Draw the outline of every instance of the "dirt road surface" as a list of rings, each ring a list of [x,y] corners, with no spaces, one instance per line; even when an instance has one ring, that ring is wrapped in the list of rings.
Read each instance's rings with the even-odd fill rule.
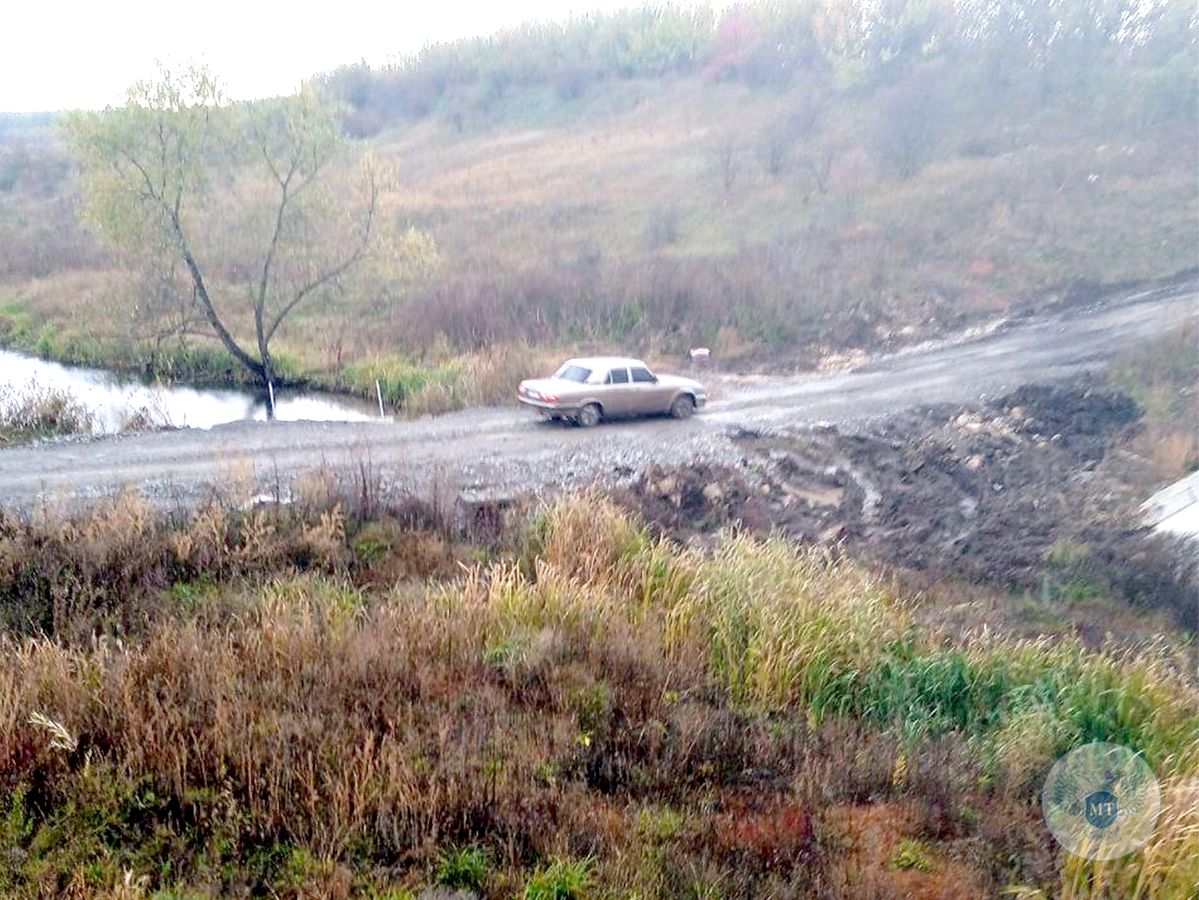
[[[706,411],[689,421],[657,419],[605,424],[588,430],[544,423],[518,408],[476,409],[414,421],[390,423],[237,423],[208,431],[180,430],[54,442],[0,451],[0,507],[32,511],[44,505],[68,507],[132,487],[163,505],[194,503],[231,478],[256,481],[259,490],[285,492],[298,476],[313,471],[370,473],[383,487],[435,485],[454,492],[484,496],[556,488],[597,478],[622,479],[641,471],[648,464],[735,463],[740,451],[728,437],[744,429],[779,430],[821,422],[843,423],[884,416],[919,405],[975,402],[1032,382],[1047,383],[1103,367],[1117,352],[1199,318],[1199,293],[1190,289],[1142,293],[1049,316],[1022,319],[977,336],[966,335],[875,359],[852,370],[827,374],[720,382]]]

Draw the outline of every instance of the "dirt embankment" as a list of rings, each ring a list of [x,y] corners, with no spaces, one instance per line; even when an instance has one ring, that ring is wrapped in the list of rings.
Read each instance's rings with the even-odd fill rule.
[[[739,466],[647,470],[630,490],[630,500],[655,524],[677,534],[696,534],[736,521],[755,531],[779,529],[799,540],[841,545],[852,553],[906,569],[1066,597],[1100,589],[1145,606],[1165,607],[1186,627],[1194,630],[1194,599],[1199,588],[1195,567],[1173,541],[1146,531],[1137,514],[1136,462],[1117,449],[1138,428],[1139,412],[1129,397],[1091,383],[1075,382],[1060,387],[1025,386],[991,402],[963,407],[942,406],[906,413],[855,431],[831,426],[776,433],[742,431],[733,438],[743,454]]]

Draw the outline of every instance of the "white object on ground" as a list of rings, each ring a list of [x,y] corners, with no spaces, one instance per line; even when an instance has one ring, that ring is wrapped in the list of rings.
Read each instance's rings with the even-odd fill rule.
[[[1174,534],[1199,536],[1199,472],[1195,472],[1164,488],[1148,499],[1141,507],[1146,523],[1157,530]]]

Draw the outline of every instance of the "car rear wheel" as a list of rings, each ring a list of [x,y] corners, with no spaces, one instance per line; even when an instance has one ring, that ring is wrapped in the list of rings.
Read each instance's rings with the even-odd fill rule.
[[[670,412],[675,418],[684,419],[691,417],[695,410],[695,401],[689,394],[682,394],[673,401]]]
[[[588,404],[579,410],[576,419],[577,423],[582,427],[594,427],[600,420],[601,415],[600,408],[595,404]]]

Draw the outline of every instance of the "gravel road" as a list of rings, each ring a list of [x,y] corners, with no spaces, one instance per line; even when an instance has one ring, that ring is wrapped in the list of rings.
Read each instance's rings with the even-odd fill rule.
[[[388,423],[236,423],[207,431],[181,430],[60,441],[0,450],[0,506],[30,511],[43,505],[71,506],[133,486],[164,505],[193,503],[233,476],[248,481],[251,471],[261,490],[288,485],[300,474],[319,469],[342,473],[368,471],[384,485],[436,485],[454,492],[484,496],[553,488],[601,477],[620,478],[639,472],[645,464],[735,463],[739,452],[727,437],[741,429],[775,430],[821,422],[844,423],[935,403],[977,401],[1031,382],[1049,382],[1103,366],[1120,350],[1199,318],[1199,293],[1189,289],[1136,294],[1050,316],[1027,318],[975,335],[966,335],[876,358],[847,372],[768,379],[715,379],[714,399],[703,413],[688,421],[656,419],[604,424],[589,430],[545,423],[515,408],[474,409],[415,421]]]

